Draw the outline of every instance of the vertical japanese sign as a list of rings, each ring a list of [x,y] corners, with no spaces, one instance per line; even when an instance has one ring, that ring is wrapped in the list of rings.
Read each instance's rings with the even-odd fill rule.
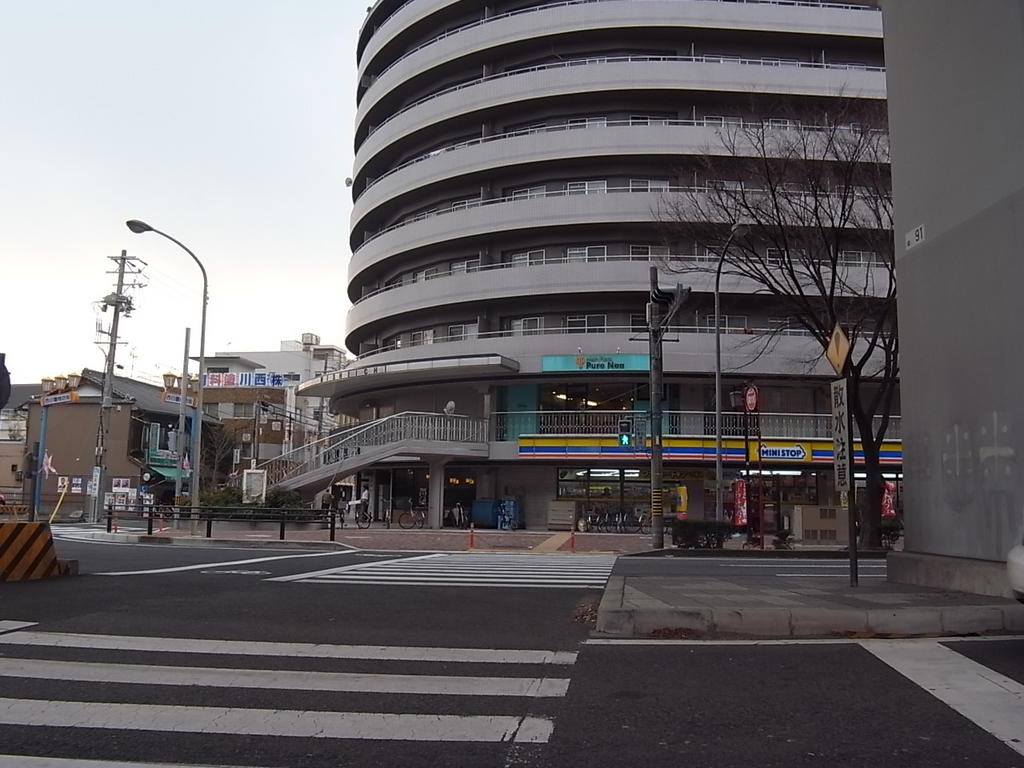
[[[747,525],[747,485],[746,480],[737,480],[734,484],[734,503],[733,524],[737,526]]]
[[[851,449],[849,429],[847,383],[845,378],[831,382],[831,395],[833,423],[833,449],[835,472],[835,488],[841,492],[849,492],[851,488]]]

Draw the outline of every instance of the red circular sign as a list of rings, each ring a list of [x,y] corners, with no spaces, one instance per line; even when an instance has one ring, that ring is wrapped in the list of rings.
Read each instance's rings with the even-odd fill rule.
[[[756,386],[750,385],[745,388],[744,393],[744,398],[745,408],[747,412],[753,412],[757,410],[758,406],[758,390]]]

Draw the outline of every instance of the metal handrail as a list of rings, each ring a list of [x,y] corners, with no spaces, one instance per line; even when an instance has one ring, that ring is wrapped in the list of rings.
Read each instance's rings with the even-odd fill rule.
[[[579,130],[595,130],[605,128],[634,127],[676,127],[741,128],[745,125],[760,125],[761,121],[743,120],[740,116],[724,125],[710,117],[695,119],[657,118],[633,118],[618,120],[608,120],[598,123],[569,123],[525,129],[521,129],[463,141],[424,153],[389,169],[381,175],[367,181],[365,187],[355,198],[357,202],[367,191],[379,182],[404,169],[447,153],[473,146],[512,139],[528,135]],[[835,130],[835,126],[821,126],[813,124],[798,124],[800,125],[780,126],[778,130],[793,130],[808,133],[815,133]],[[870,129],[872,133],[884,134],[888,132],[880,129]],[[582,0],[588,2],[596,0]]]
[[[653,189],[639,189],[631,186],[613,187],[581,191],[565,189],[557,190],[547,190],[526,195],[509,195],[493,198],[462,201],[453,201],[448,207],[414,214],[365,236],[363,242],[354,249],[354,254],[374,240],[388,233],[433,217],[457,213],[473,208],[540,199],[610,194],[707,194],[712,191],[720,192],[725,188],[714,184],[698,185],[669,185]],[[818,199],[834,199],[838,200],[859,199],[873,199],[873,195],[857,193],[854,189],[838,193],[814,192],[814,197]],[[747,194],[767,193],[768,190],[745,188]]]
[[[469,443],[486,443],[487,420],[459,415],[451,415],[428,412],[403,412],[365,423],[342,434],[338,434],[265,462],[259,467],[266,470],[268,484],[276,484],[290,478],[334,464],[338,464],[362,453],[364,449],[396,444],[411,440]]]
[[[745,66],[791,67],[828,70],[886,72],[886,67],[821,62],[787,61],[779,60],[773,57],[749,58],[702,54],[698,55],[650,55],[594,56],[513,69],[485,76],[444,88],[414,101],[388,115],[386,119],[369,129],[367,137],[371,136],[393,120],[428,101],[471,87],[509,77],[525,74],[577,66],[615,63],[650,62],[737,64]]]
[[[433,274],[425,275],[422,280],[405,281],[385,285],[367,292],[353,302],[353,307],[372,297],[397,289],[409,287],[417,283],[466,275],[487,271],[570,264],[606,262],[663,262],[716,263],[718,259],[716,255],[686,254],[666,254],[651,256],[611,255],[597,258],[571,259],[565,256],[548,258],[535,262],[504,262],[479,266],[462,270],[439,270]],[[886,266],[879,262],[864,263],[863,257],[844,257],[840,254],[835,263],[841,266]]]
[[[355,360],[363,360],[387,352],[403,349],[432,346],[438,344],[471,341],[477,339],[486,339],[541,335],[579,335],[595,333],[647,333],[647,329],[630,325],[618,326],[609,326],[605,325],[598,330],[571,329],[566,327],[532,329],[523,331],[503,330],[477,333],[472,335],[460,334],[445,336],[434,336],[430,342],[415,344],[409,342],[388,344],[358,355]],[[759,336],[769,334],[777,336],[811,336],[810,332],[801,328],[721,328],[722,334]],[[714,326],[684,326],[674,325],[665,327],[666,333],[715,333]]]
[[[552,8],[599,2],[607,2],[612,0],[562,0],[553,2],[516,10],[478,20],[449,30],[409,50],[390,64],[376,76],[378,78],[406,57],[441,40],[469,29],[516,15],[548,10]],[[723,2],[825,8],[880,12],[880,8],[875,7],[833,2],[813,2],[809,0],[701,0],[712,2]],[[378,24],[378,28],[383,26],[405,6],[407,2],[401,4]]]
[[[638,410],[587,410],[583,411],[543,411],[497,412],[491,414],[491,439],[500,442],[515,441],[520,434],[553,435],[614,435],[618,433],[619,422],[624,419],[630,420],[633,434],[644,436],[650,433],[650,412]],[[831,439],[833,434],[832,414],[782,413],[761,413],[745,422],[744,413],[723,413],[722,434],[728,437],[742,437],[747,434],[768,439]],[[663,432],[669,435],[693,437],[715,436],[715,411],[665,411]],[[890,416],[886,439],[899,439],[901,435],[901,421],[899,416]],[[882,417],[875,417],[876,427]]]

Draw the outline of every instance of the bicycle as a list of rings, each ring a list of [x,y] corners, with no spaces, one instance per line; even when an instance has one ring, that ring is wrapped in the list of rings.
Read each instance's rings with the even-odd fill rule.
[[[366,529],[370,527],[373,521],[369,506],[361,503],[355,513],[355,521],[358,528],[362,529]]]
[[[415,508],[403,511],[400,516],[398,521],[400,527],[404,529],[423,528],[426,520],[426,509],[420,508]]]

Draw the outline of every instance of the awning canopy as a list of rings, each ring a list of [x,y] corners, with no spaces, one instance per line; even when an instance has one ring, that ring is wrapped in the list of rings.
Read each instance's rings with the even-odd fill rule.
[[[179,470],[175,467],[150,467],[150,470],[155,474],[160,476],[164,479],[172,481],[176,480],[179,476]],[[181,479],[189,479],[191,475],[191,470],[184,470],[180,472]],[[160,482],[161,478],[155,478],[156,482]]]

